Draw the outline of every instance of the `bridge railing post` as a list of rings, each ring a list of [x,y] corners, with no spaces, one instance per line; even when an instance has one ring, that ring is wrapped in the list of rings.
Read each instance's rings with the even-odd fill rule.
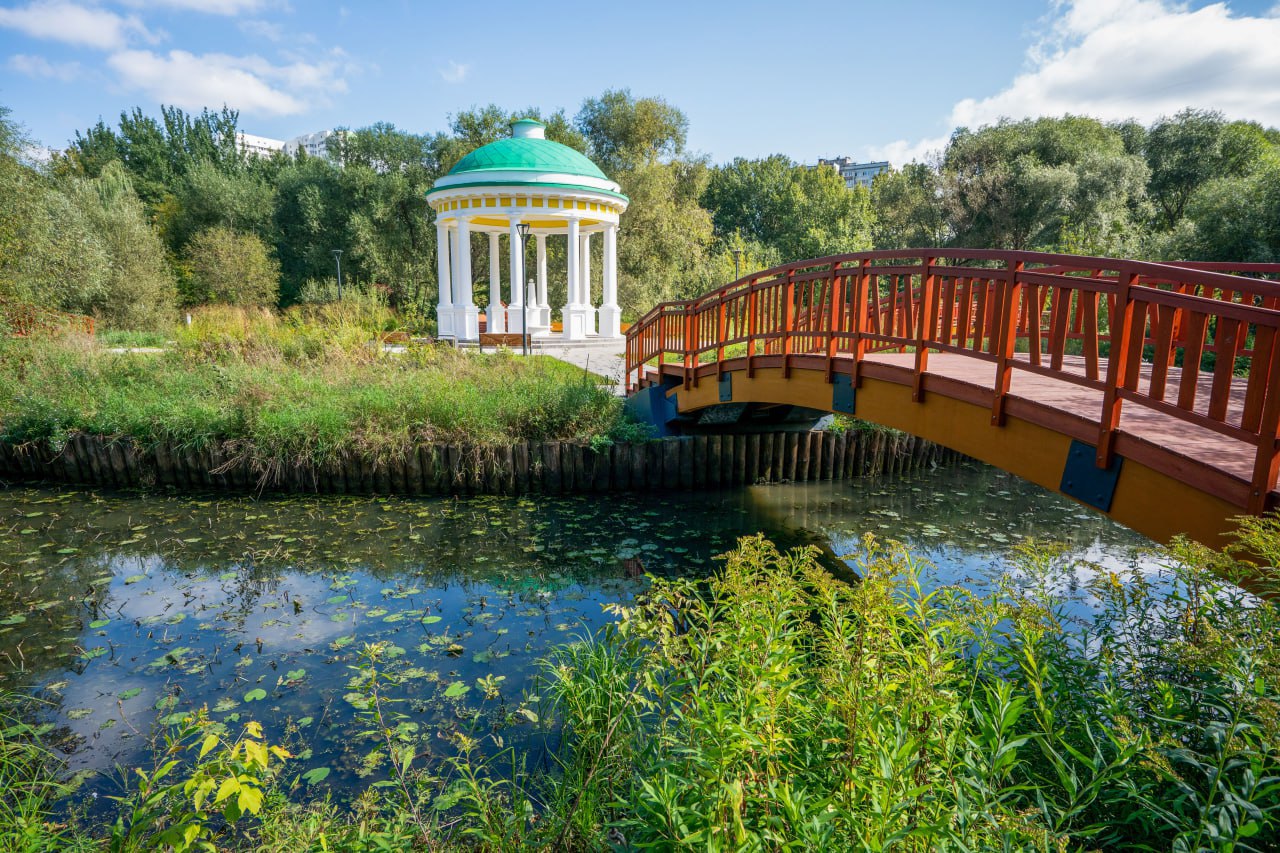
[[[796,313],[795,308],[795,291],[794,270],[788,269],[784,291],[782,342],[783,378],[790,378],[791,356],[793,348],[792,333],[794,329]]]
[[[717,337],[717,363],[718,363],[717,374],[718,378],[723,372],[723,365],[725,354],[725,341],[727,330],[727,310],[725,302],[725,297],[726,293],[723,289],[719,294]]]
[[[1134,314],[1129,290],[1137,283],[1138,275],[1123,265],[1118,270],[1117,287],[1110,318],[1110,344],[1098,441],[1096,447],[1096,465],[1101,468],[1110,468],[1114,459],[1116,435],[1120,426],[1122,400],[1118,390],[1126,386]]]
[[[838,349],[837,331],[843,331],[844,321],[844,309],[846,278],[840,275],[839,261],[832,261],[832,276],[830,292],[831,309],[828,313],[827,332],[827,353],[826,380],[829,384],[834,382],[834,364]]]
[[[693,311],[687,303],[683,308],[684,327],[683,334],[683,355],[684,385],[687,390],[691,385],[696,373],[696,359],[694,355],[694,332]]]
[[[937,258],[925,256],[921,258],[921,294],[915,333],[915,358],[912,397],[913,402],[920,402],[923,397],[923,377],[928,365],[928,344],[933,339],[937,321],[936,317],[937,309],[936,278],[931,270]]]
[[[869,288],[874,286],[870,274],[870,260],[865,258],[860,261],[855,277],[855,290],[852,302],[853,317],[852,328],[852,354],[853,360],[851,386],[860,387],[860,368],[866,352],[866,343],[865,339],[869,297]]]
[[[1009,260],[1006,264],[1006,270],[1000,279],[995,298],[997,340],[992,340],[992,349],[997,355],[997,370],[993,393],[991,424],[997,426],[1003,426],[1005,419],[1005,402],[1010,389],[1016,338],[1016,325],[1013,318],[1017,306],[1018,290],[1017,276],[1024,269],[1024,262]]]
[[[1267,390],[1259,429],[1258,442],[1247,508],[1250,513],[1257,515],[1266,511],[1268,494],[1275,487],[1280,469],[1280,449],[1277,445],[1280,438],[1280,388],[1271,387]],[[1280,376],[1280,345],[1273,345],[1270,354],[1268,376],[1273,377]]]
[[[758,333],[758,300],[756,286],[757,282],[754,278],[749,285],[750,289],[747,298],[748,329],[747,352],[747,377],[751,379],[754,375],[754,358],[756,347],[756,337]]]

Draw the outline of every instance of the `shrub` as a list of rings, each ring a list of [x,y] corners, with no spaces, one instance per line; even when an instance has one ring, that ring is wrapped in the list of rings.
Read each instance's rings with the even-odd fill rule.
[[[246,306],[275,306],[279,300],[280,267],[264,242],[253,234],[242,234],[220,225],[199,232],[191,241],[186,251],[190,272],[185,288],[184,300],[188,305],[212,302]]]

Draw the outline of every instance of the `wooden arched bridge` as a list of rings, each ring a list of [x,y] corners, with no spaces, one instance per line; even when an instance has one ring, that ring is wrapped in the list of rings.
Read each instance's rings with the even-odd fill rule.
[[[657,305],[627,332],[628,390],[661,421],[663,408],[682,413],[729,404],[793,405],[851,415],[943,444],[1084,503],[1161,542],[1179,533],[1219,545],[1234,516],[1275,508],[1280,412],[1280,264],[1165,264],[1040,253],[950,249],[914,249],[859,253],[803,261],[755,273],[696,299]]]

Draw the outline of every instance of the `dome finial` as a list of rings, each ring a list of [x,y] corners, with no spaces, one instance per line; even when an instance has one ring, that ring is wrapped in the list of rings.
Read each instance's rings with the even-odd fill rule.
[[[545,139],[545,124],[535,120],[526,118],[515,121],[511,124],[511,130],[512,138],[522,138]]]

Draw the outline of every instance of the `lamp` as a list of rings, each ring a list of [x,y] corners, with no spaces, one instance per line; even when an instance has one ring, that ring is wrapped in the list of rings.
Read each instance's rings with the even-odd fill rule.
[[[343,249],[333,249],[331,252],[335,260],[337,267],[337,278],[338,300],[340,302],[342,298],[342,280],[340,259],[343,253]]]
[[[521,294],[522,316],[522,352],[524,356],[529,356],[529,341],[527,328],[528,306],[528,295],[525,283],[524,268],[527,255],[527,242],[531,229],[529,223],[521,222],[516,225],[516,229],[521,239],[522,250],[520,267],[522,280],[518,283],[513,281],[512,288],[518,286],[526,291]]]

